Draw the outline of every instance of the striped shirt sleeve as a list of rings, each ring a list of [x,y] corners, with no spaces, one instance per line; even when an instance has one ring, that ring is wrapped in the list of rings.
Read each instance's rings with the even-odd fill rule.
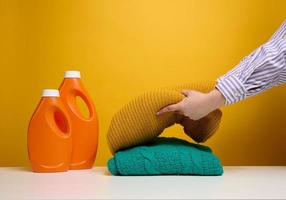
[[[243,58],[238,65],[224,75],[218,78],[216,83],[216,87],[222,94],[226,99],[225,105],[227,105],[235,103],[249,97],[270,89],[271,87],[286,83],[286,19],[280,27],[266,43],[262,45],[254,51],[249,55]]]

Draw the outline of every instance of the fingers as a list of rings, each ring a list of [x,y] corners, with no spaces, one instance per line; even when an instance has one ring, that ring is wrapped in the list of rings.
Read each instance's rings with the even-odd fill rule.
[[[187,97],[190,95],[191,91],[192,90],[187,90],[185,89],[180,92]]]
[[[156,113],[156,115],[160,115],[167,112],[178,111],[180,111],[180,101],[179,103],[170,105],[163,108]]]

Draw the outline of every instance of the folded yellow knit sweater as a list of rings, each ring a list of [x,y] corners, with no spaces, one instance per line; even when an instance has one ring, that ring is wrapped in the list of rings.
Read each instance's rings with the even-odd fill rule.
[[[214,87],[214,83],[198,83],[194,84],[188,84],[172,87],[168,87],[146,92],[131,101],[120,109],[113,117],[107,134],[107,139],[108,145],[112,154],[119,150],[144,143],[153,140],[164,131],[164,129],[177,123],[181,124],[184,128],[185,133],[197,142],[205,142],[209,137],[215,133],[219,125],[222,114],[220,110],[216,110],[210,113],[204,118],[195,121],[174,112],[166,113],[160,116],[156,116],[156,112],[165,106],[181,101],[185,96],[180,91],[183,89],[190,89],[205,92],[211,91]]]

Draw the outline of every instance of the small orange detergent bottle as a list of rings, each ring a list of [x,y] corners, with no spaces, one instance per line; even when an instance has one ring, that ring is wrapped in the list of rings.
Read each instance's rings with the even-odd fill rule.
[[[70,169],[87,169],[92,168],[94,161],[96,157],[98,144],[98,119],[94,104],[91,99],[83,85],[79,71],[65,71],[64,79],[60,87],[60,93],[62,101],[66,107],[70,117],[73,128],[71,134],[72,134],[73,148],[72,157],[70,165]],[[89,112],[89,116],[85,118],[78,106],[76,100],[77,97],[79,97],[83,100],[87,107]]]
[[[67,111],[59,96],[59,90],[51,89],[44,89],[42,95],[42,97],[30,121],[28,129],[28,136],[27,140],[28,146],[28,152],[30,163],[31,163],[32,171],[37,172],[59,172],[68,171],[72,153],[72,147],[71,126]]]

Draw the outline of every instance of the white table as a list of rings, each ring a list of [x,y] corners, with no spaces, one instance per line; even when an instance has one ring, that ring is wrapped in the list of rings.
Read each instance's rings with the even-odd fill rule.
[[[0,168],[0,199],[64,199],[82,199],[86,198],[93,199],[145,199],[149,198],[153,199],[157,198],[170,199],[188,199],[193,198],[197,199],[206,198],[226,199],[233,198],[257,198],[261,199],[265,198],[269,199],[282,198],[286,199],[286,167],[224,167],[225,172],[223,176],[212,177],[194,176],[135,176],[131,177],[115,176],[111,176],[104,167],[97,167],[90,170],[71,171],[62,173],[41,174],[31,172],[24,168]]]

